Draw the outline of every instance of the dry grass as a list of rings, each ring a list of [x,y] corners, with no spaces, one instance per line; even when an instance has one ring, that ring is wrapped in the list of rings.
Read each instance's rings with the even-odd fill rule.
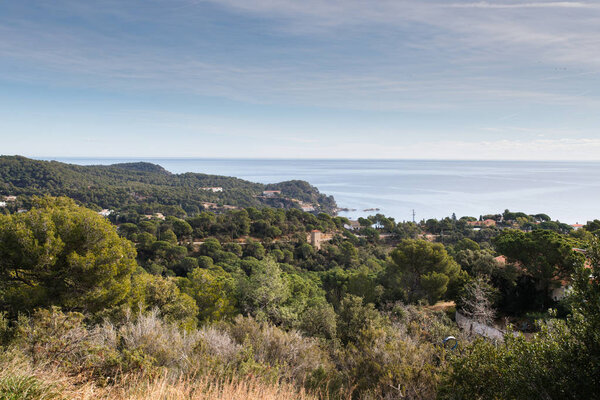
[[[204,377],[194,380],[186,379],[173,382],[166,378],[162,377],[151,381],[132,381],[128,387],[113,391],[100,398],[123,400],[141,400],[150,399],[173,400],[303,400],[312,400],[317,398],[306,394],[303,390],[299,390],[287,384],[268,384],[252,378],[236,381],[225,381]]]
[[[101,387],[81,376],[69,377],[50,365],[33,367],[28,361],[17,353],[12,354],[4,354],[0,363],[0,399],[49,400],[145,400],[149,399],[164,400],[305,400],[316,400],[317,398],[287,383],[266,383],[256,378],[250,377],[239,380],[228,380],[218,379],[211,376],[191,377],[175,379],[165,375],[152,379],[139,375],[124,376],[117,379],[118,383]]]
[[[433,311],[445,311],[449,309],[457,307],[454,301],[439,301],[433,305],[428,306],[424,307]]]
[[[0,349],[0,400],[101,399],[131,400],[142,399],[213,399],[218,400],[241,399],[245,400],[262,399],[317,399],[288,382],[303,382],[303,378],[322,363],[316,342],[302,337],[295,332],[287,333],[276,328],[264,326],[251,319],[240,319],[238,329],[212,326],[188,332],[162,320],[156,311],[130,318],[117,326],[108,322],[90,329],[85,327],[81,315],[67,314],[52,310],[43,312],[20,323],[18,340],[6,350]],[[248,355],[244,350],[245,344],[255,352]]]

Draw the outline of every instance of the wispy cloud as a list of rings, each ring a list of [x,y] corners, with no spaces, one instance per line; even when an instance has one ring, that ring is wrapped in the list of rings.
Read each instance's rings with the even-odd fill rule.
[[[251,2],[239,0],[219,0],[216,5],[245,13],[286,19],[269,21],[269,30],[283,25],[345,27],[344,34],[349,34],[348,41],[355,41],[356,52],[363,52],[373,44],[377,44],[379,61],[373,63],[366,57],[359,60],[348,50],[306,64],[297,59],[276,58],[276,52],[254,65],[230,56],[217,60],[198,54],[173,51],[167,47],[140,41],[133,35],[126,39],[92,31],[74,32],[70,29],[51,29],[26,21],[0,25],[0,55],[6,60],[19,60],[46,71],[63,72],[69,76],[63,82],[96,84],[112,86],[187,91],[198,94],[221,96],[243,101],[272,102],[288,101],[293,104],[312,104],[371,109],[447,108],[460,102],[513,99],[558,103],[589,102],[584,94],[577,100],[559,85],[535,85],[538,80],[561,80],[561,76],[584,77],[594,71],[563,71],[564,66],[581,68],[600,67],[600,13],[585,11],[597,8],[594,4],[578,2],[495,3],[477,2],[444,4],[435,2],[383,1],[374,4],[356,0],[334,1],[259,0]],[[539,77],[524,77],[510,71],[511,64],[526,69],[544,67],[550,71]],[[393,32],[420,23],[420,36],[408,35],[408,40]],[[579,12],[580,19],[562,15],[558,8],[569,8]],[[389,37],[371,39],[372,34],[390,29]],[[179,1],[179,5],[204,5],[206,1]],[[329,43],[339,33],[334,31],[323,35]],[[402,52],[417,56],[405,61]],[[427,71],[433,68],[432,62],[440,63],[435,72]],[[22,79],[31,79],[26,70],[22,71]],[[119,18],[133,17],[123,10]],[[348,28],[357,25],[372,25],[368,28]],[[487,7],[504,13],[486,12]],[[194,14],[193,8],[181,12]],[[91,12],[83,6],[80,13]],[[368,34],[359,38],[362,29]],[[466,9],[473,9],[473,13],[465,13]],[[42,72],[36,79],[44,79]]]
[[[548,8],[565,8],[588,9],[596,9],[600,8],[600,4],[581,2],[567,2],[551,1],[529,2],[501,3],[493,3],[481,1],[483,2],[463,3],[458,3],[446,5],[446,7],[459,8],[473,8],[496,9],[515,9]]]
[[[444,146],[454,146],[464,154],[483,148],[500,152],[510,148],[523,153],[538,145],[551,152],[568,149],[590,153],[586,148],[597,150],[596,143],[532,142],[531,137],[545,134],[544,138],[591,137],[592,126],[600,126],[600,3],[579,1],[434,1],[382,0],[370,3],[363,0],[175,0],[82,2],[74,0],[59,0],[32,8],[4,3],[0,5],[0,78],[3,82],[104,92],[116,96],[136,94],[154,98],[164,96],[193,99],[203,105],[215,98],[255,106],[268,118],[287,118],[278,114],[281,108],[300,110],[317,119],[330,119],[332,125],[355,133],[352,121],[364,116],[364,128],[374,124],[403,137],[414,128],[413,138],[429,129],[433,131],[414,141],[416,147],[372,146],[372,150],[387,153],[418,154],[428,146],[442,151]],[[304,135],[302,130],[250,121],[244,129],[220,121],[188,120],[174,116],[159,123],[166,129],[236,137],[250,137],[276,139],[280,128],[295,140],[282,143],[290,153],[303,147],[315,155],[329,132],[312,124],[316,136]],[[343,155],[351,153],[351,146],[370,148],[364,143],[328,143]],[[532,132],[506,128],[506,123],[521,125],[524,119],[531,119]],[[508,136],[508,144],[499,141],[481,142],[477,135]],[[435,139],[451,130],[458,140],[443,142]],[[520,134],[529,135],[521,141],[511,141]]]

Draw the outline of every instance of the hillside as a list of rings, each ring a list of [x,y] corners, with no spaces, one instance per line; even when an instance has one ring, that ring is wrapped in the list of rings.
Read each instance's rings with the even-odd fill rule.
[[[189,213],[195,213],[206,208],[217,209],[224,205],[239,207],[261,207],[265,205],[288,208],[298,208],[300,204],[292,199],[313,203],[316,211],[333,212],[336,206],[334,198],[319,193],[318,189],[303,181],[291,181],[265,185],[231,177],[194,173],[172,174],[158,165],[142,162],[107,165],[82,166],[52,161],[42,161],[30,159],[20,156],[0,156],[0,194],[23,196],[39,195],[68,196],[92,207],[119,209],[133,205],[158,203],[164,205],[179,206]],[[274,198],[266,198],[260,195],[265,189],[282,191]],[[202,189],[209,187],[220,187],[223,191],[217,192]]]

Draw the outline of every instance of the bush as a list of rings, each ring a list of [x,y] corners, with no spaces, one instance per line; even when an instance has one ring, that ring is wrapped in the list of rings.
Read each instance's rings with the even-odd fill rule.
[[[63,313],[57,306],[48,310],[38,309],[30,317],[20,316],[15,329],[15,344],[32,359],[34,363],[55,363],[79,369],[84,363],[94,351],[94,335],[85,327],[83,314],[73,312]]]
[[[322,368],[327,369],[331,367],[327,354],[320,348],[317,340],[305,337],[295,330],[287,332],[267,323],[260,323],[250,317],[244,317],[238,316],[233,323],[228,325],[228,329],[233,339],[245,349],[252,349],[255,361],[272,367],[279,368],[280,377],[286,379],[294,379],[298,382],[302,382],[314,372]]]
[[[155,309],[148,313],[135,315],[135,318],[130,318],[119,327],[107,322],[98,327],[94,331],[97,342],[102,347],[118,351],[117,358],[112,360],[112,364],[124,364],[112,366],[125,369],[157,367],[165,367],[180,370],[186,370],[190,365],[193,359],[192,355],[200,340],[200,336],[197,331],[186,332],[177,325],[163,320],[159,317],[159,311]]]
[[[336,351],[335,361],[347,387],[354,387],[354,398],[377,399],[396,399],[400,398],[421,399],[432,399],[436,397],[437,387],[442,372],[446,367],[446,351],[440,346],[444,337],[451,335],[458,335],[458,330],[442,312],[432,312],[412,306],[405,306],[401,304],[389,305],[388,320],[382,319],[379,324],[366,324],[354,335],[354,339],[347,346]]]

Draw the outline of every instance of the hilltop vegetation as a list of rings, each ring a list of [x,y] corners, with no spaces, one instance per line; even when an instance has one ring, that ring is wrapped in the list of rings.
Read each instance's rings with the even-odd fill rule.
[[[127,208],[144,209],[158,212],[175,208],[181,215],[197,213],[209,207],[220,208],[224,205],[239,207],[258,207],[271,206],[289,208],[299,208],[299,204],[290,199],[294,199],[313,204],[316,211],[332,212],[336,206],[334,199],[319,193],[316,188],[303,181],[293,181],[264,185],[230,177],[194,173],[172,174],[157,165],[142,162],[108,165],[84,166],[68,164],[54,161],[38,161],[19,156],[0,156],[0,194],[25,196],[38,195],[67,196],[93,208],[122,210]],[[265,198],[260,195],[267,187],[271,190],[281,190],[281,195],[274,198]],[[221,187],[223,192],[215,192],[201,189],[209,187]]]
[[[67,198],[32,198],[29,212],[0,214],[0,370],[0,398],[27,392],[33,398],[76,398],[86,391],[108,398],[182,398],[219,398],[224,390],[237,391],[233,398],[412,399],[466,399],[591,398],[598,392],[600,311],[598,220],[574,232],[558,223],[538,225],[551,219],[507,212],[493,217],[495,225],[469,217],[401,223],[380,214],[361,220],[361,228],[350,230],[347,219],[293,209],[249,208],[218,213],[202,212],[193,216],[150,217],[125,209],[105,218]],[[507,334],[503,343],[480,338],[471,332],[461,330],[453,320],[455,307],[475,320],[492,325],[507,317],[529,336]],[[557,300],[552,294],[563,282],[573,287],[568,296]],[[459,340],[455,351],[442,340],[450,335]]]

